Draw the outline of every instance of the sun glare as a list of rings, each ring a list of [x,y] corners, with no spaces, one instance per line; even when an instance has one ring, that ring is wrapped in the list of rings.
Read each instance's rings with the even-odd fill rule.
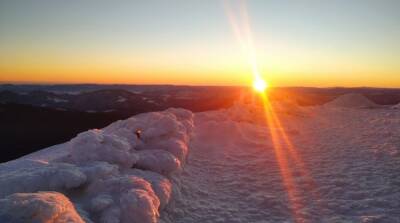
[[[260,78],[256,78],[258,79],[254,80],[253,85],[253,89],[258,92],[263,92],[268,88],[268,84],[262,79]]]

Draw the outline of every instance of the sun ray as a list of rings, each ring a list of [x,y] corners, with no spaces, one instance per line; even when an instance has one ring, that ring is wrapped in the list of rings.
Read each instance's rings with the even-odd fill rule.
[[[293,219],[296,222],[306,222],[301,211],[304,207],[303,200],[301,200],[301,190],[297,187],[295,179],[293,174],[294,170],[298,171],[301,175],[305,177],[310,184],[309,190],[314,200],[318,200],[319,195],[315,192],[316,187],[314,182],[301,157],[296,148],[291,141],[275,110],[269,100],[266,91],[268,84],[262,77],[259,71],[256,56],[256,51],[254,45],[250,24],[250,20],[247,11],[245,1],[239,1],[238,20],[232,6],[228,0],[223,1],[225,10],[235,36],[239,43],[243,52],[247,59],[250,66],[253,79],[253,89],[258,92],[262,99],[262,103],[265,116],[265,120],[269,130],[275,156],[286,192]]]
[[[242,52],[245,56],[248,63],[251,69],[252,74],[253,78],[253,83],[257,83],[259,84],[262,82],[260,80],[266,84],[262,84],[268,86],[261,76],[258,66],[256,52],[250,25],[250,19],[248,15],[246,6],[245,1],[239,1],[238,9],[236,13],[230,1],[224,0],[223,5],[234,34],[237,40],[240,45]],[[240,19],[235,18],[239,17]]]
[[[296,188],[296,185],[293,178],[289,164],[287,151],[285,150],[279,130],[279,126],[273,116],[273,110],[271,105],[266,95],[261,93],[266,122],[267,126],[268,126],[276,159],[279,167],[283,185],[284,185],[288,196],[289,207],[291,208],[292,215],[295,222],[302,222],[304,219],[301,217],[300,210],[305,206],[299,198],[299,193]]]

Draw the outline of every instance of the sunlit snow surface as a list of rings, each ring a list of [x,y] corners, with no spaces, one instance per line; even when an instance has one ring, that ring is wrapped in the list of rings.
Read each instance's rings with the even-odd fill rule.
[[[370,103],[364,99],[354,102],[357,106],[351,106],[352,100],[359,100],[359,96],[343,98],[329,106],[299,107],[292,103],[272,103],[276,117],[280,120],[280,126],[267,124],[263,110],[258,107],[240,104],[228,109],[193,114],[184,110],[172,109],[162,112],[142,114],[123,121],[116,122],[102,130],[93,130],[81,134],[68,143],[41,151],[26,157],[0,166],[0,222],[30,222],[21,220],[33,215],[39,217],[35,222],[45,222],[59,215],[77,222],[175,222],[179,223],[196,222],[370,222],[400,222],[400,110],[387,107],[379,107],[372,109],[358,109]],[[276,132],[285,134],[286,139],[272,139]],[[141,129],[140,140],[135,132]],[[60,193],[46,192],[36,193],[40,191],[56,191]],[[58,208],[49,208],[49,202]],[[26,199],[23,207],[20,199]]]

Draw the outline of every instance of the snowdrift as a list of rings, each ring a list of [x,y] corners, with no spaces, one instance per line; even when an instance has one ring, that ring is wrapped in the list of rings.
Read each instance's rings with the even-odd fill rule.
[[[400,109],[400,102],[399,104],[393,105],[392,108],[395,109]]]
[[[364,96],[360,94],[347,94],[340,96],[332,101],[325,104],[326,107],[332,107],[351,108],[374,108],[378,107],[378,105],[371,101],[369,99]]]
[[[63,145],[55,151],[50,150],[38,153],[37,159],[34,154],[24,158],[0,165],[0,222],[102,222],[106,223],[131,222],[146,223],[157,222],[160,216],[160,212],[168,207],[174,196],[179,194],[179,174],[185,162],[188,151],[188,144],[193,126],[193,114],[189,111],[181,109],[169,109],[165,111],[141,114],[122,121],[118,121],[102,129],[91,130],[80,134],[69,142]],[[62,155],[54,156],[55,152]]]

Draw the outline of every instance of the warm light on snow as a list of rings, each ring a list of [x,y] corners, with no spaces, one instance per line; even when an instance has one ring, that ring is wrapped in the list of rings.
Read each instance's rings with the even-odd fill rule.
[[[300,106],[290,98],[281,100],[270,99],[267,94],[260,94],[263,103],[249,103],[255,94],[249,93],[230,108],[194,113],[181,109],[169,109],[165,111],[140,114],[124,120],[117,121],[102,129],[88,131],[80,134],[67,143],[48,148],[9,162],[0,164],[0,222],[26,222],[27,217],[36,222],[77,222],[164,223],[203,222],[220,218],[225,222],[256,222],[264,218],[276,222],[323,222],[398,222],[399,197],[394,184],[399,182],[400,153],[397,138],[391,136],[400,135],[400,111],[386,106],[370,106],[372,102],[362,95],[343,95],[322,106]],[[136,134],[140,129],[140,137]]]

